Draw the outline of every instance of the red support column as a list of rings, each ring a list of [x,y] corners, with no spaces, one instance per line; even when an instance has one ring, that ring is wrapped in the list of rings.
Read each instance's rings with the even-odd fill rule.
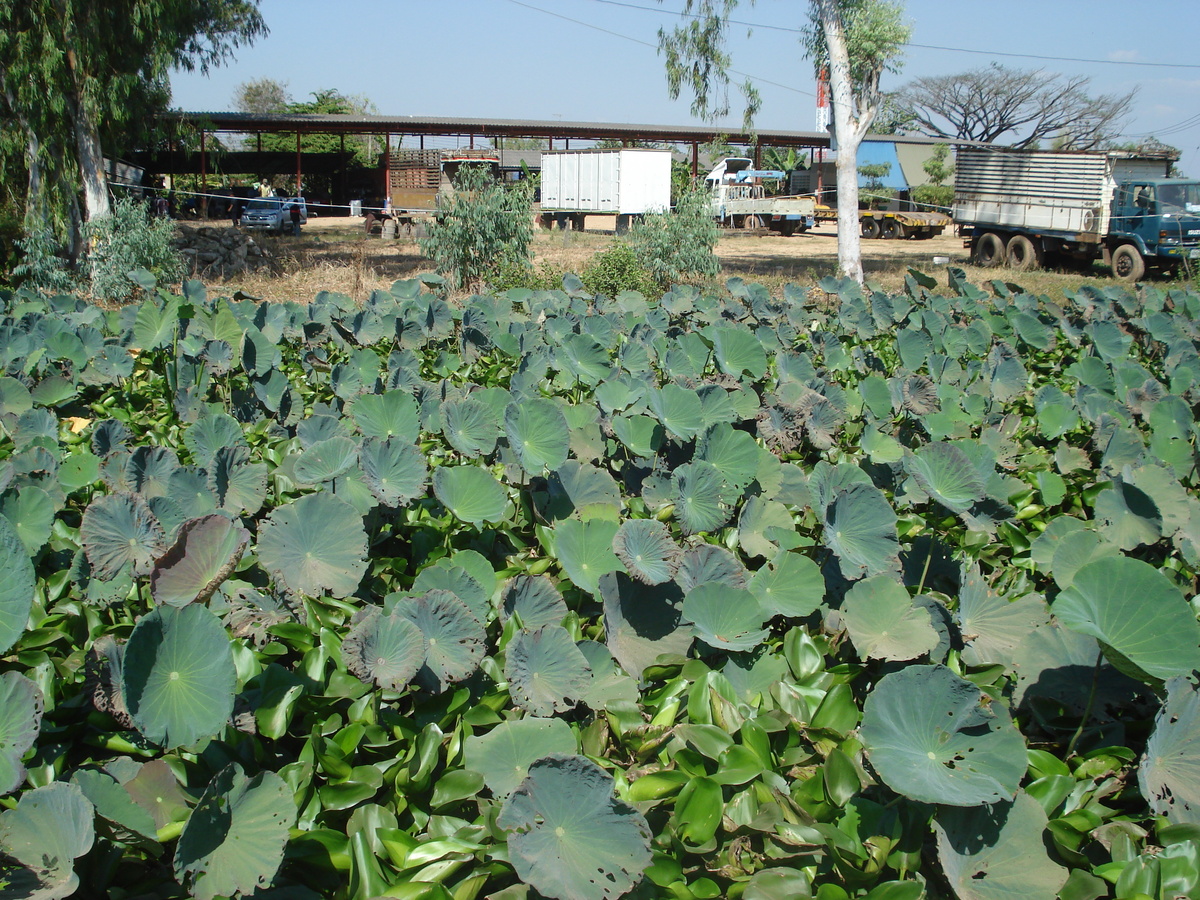
[[[302,175],[301,152],[301,134],[297,130],[296,137],[296,196],[302,196]]]
[[[207,196],[207,175],[206,152],[206,140],[205,131],[201,128],[200,137],[201,190],[200,214],[202,219],[207,218],[208,197]]]

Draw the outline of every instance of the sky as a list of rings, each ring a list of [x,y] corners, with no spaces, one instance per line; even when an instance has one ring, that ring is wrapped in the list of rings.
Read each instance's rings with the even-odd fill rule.
[[[681,0],[264,0],[260,8],[271,33],[236,51],[235,58],[207,75],[177,72],[172,78],[173,105],[187,111],[230,111],[238,84],[265,76],[285,83],[294,100],[308,100],[315,91],[331,88],[370,99],[379,114],[669,125],[703,124],[690,114],[690,98],[669,99],[662,58],[657,54],[657,31],[680,23]],[[1151,135],[1182,150],[1181,170],[1200,179],[1200,0],[1161,0],[1148,12],[1135,12],[1129,0],[909,0],[902,5],[913,30],[899,74],[884,74],[883,90],[894,90],[916,77],[955,74],[996,63],[1012,68],[1091,78],[1091,95],[1120,93],[1139,87],[1133,111],[1123,125],[1123,140],[1137,141]],[[737,81],[750,77],[764,101],[754,124],[761,129],[810,131],[816,128],[815,79],[798,39],[810,5],[802,0],[742,0],[731,18],[729,49]],[[733,92],[730,115],[720,123],[738,131],[742,119],[738,93]]]

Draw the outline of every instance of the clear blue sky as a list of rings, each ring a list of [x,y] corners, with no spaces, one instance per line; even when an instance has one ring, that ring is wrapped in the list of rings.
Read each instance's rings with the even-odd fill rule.
[[[682,0],[376,0],[263,0],[261,8],[271,33],[207,76],[179,72],[172,80],[174,105],[189,111],[229,111],[237,84],[266,76],[284,82],[296,100],[328,87],[370,98],[380,114],[658,124],[699,124],[690,114],[688,98],[670,101],[656,44],[658,28],[678,23]],[[907,0],[906,13],[915,29],[899,75],[885,75],[884,90],[894,89],[915,76],[953,74],[997,62],[1011,67],[1092,77],[1091,94],[1119,92],[1139,85],[1138,104],[1123,128],[1130,141],[1151,134],[1183,150],[1182,169],[1200,178],[1200,0],[1164,0],[1147,7],[1125,0]],[[764,129],[812,130],[816,125],[812,65],[803,58],[797,31],[808,13],[805,0],[761,0],[741,3],[733,18],[755,25],[730,28],[733,67],[756,82],[764,102],[755,124]],[[730,129],[741,121],[734,95]]]

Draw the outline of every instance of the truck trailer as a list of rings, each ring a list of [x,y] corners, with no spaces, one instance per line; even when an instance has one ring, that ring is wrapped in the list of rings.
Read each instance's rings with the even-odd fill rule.
[[[817,204],[814,197],[797,195],[771,196],[766,193],[765,182],[785,180],[785,172],[774,170],[757,170],[753,168],[753,159],[733,157],[722,160],[705,179],[711,194],[713,216],[725,227],[752,229],[765,227],[787,236],[812,228]]]
[[[671,151],[639,148],[543,151],[541,157],[541,194],[540,217],[543,225],[556,224],[582,231],[586,215],[617,215],[617,229],[622,231],[630,217],[669,210],[671,205]]]
[[[388,207],[383,218],[394,221],[394,226],[410,232],[416,222],[437,215],[440,199],[450,196],[454,193],[454,180],[459,170],[465,165],[485,166],[494,177],[499,175],[500,161],[498,151],[491,149],[462,149],[450,150],[428,149],[395,149],[389,154],[387,175],[388,191]]]
[[[1139,281],[1149,272],[1172,273],[1188,260],[1200,260],[1200,182],[1167,176],[1176,157],[1170,152],[1122,151],[1054,151],[960,148],[956,160],[954,219],[961,229],[973,263],[982,267],[1006,266],[1024,271],[1049,263],[1089,263],[1098,259],[1110,265],[1117,279]]]

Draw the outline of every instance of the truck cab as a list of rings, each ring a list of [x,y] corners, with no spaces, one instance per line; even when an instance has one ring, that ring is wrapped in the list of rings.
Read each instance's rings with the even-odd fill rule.
[[[1144,179],[1118,184],[1113,195],[1110,231],[1110,245],[1119,250],[1122,243],[1133,244],[1146,262],[1159,268],[1174,269],[1185,259],[1200,259],[1200,182],[1178,179]],[[1111,259],[1115,270],[1122,265],[1136,267],[1138,262],[1118,255],[1114,252]],[[1119,277],[1128,273],[1118,271]]]

